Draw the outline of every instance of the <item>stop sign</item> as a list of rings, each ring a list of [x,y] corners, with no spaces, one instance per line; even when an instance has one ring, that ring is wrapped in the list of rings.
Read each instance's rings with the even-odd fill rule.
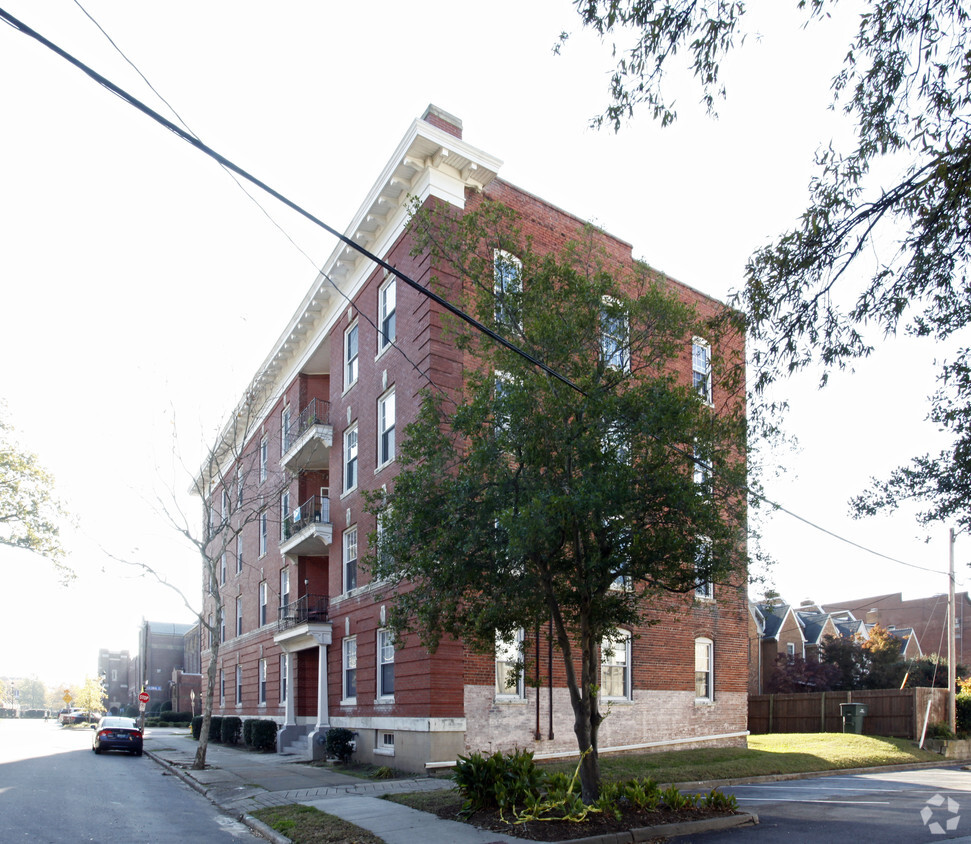
[[[138,696],[138,700],[142,703],[148,703],[150,699],[149,693],[143,690]]]

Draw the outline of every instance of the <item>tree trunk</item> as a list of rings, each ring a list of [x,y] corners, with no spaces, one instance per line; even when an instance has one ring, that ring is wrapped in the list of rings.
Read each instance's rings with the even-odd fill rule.
[[[211,651],[211,656],[207,671],[207,682],[203,710],[203,717],[196,754],[192,767],[193,770],[204,770],[206,766],[206,758],[213,706],[217,659],[219,647],[218,636],[212,637],[213,645]]]

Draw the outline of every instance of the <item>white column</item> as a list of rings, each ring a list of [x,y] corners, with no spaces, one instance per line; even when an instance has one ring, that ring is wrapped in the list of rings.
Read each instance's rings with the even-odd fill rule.
[[[315,726],[316,731],[329,728],[329,716],[327,694],[328,681],[327,658],[328,646],[325,644],[319,644],[318,689],[318,707],[317,722]]]
[[[285,705],[285,725],[295,725],[295,699],[296,695],[294,669],[294,654],[287,651],[286,656],[287,690]]]

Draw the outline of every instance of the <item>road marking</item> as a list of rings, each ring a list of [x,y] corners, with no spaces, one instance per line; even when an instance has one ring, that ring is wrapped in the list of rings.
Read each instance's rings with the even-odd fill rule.
[[[777,803],[787,802],[808,803],[843,804],[850,805],[891,805],[891,801],[871,801],[861,800],[857,801],[843,800],[806,799],[792,798],[779,798],[768,800],[761,798],[748,798],[740,797],[736,799],[740,802],[759,802],[764,803],[768,802]]]

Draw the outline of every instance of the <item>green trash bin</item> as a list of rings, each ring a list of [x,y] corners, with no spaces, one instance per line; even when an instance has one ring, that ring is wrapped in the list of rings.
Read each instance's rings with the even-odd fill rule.
[[[843,726],[843,733],[863,734],[863,721],[867,711],[867,707],[865,704],[853,703],[842,703],[840,708]]]

